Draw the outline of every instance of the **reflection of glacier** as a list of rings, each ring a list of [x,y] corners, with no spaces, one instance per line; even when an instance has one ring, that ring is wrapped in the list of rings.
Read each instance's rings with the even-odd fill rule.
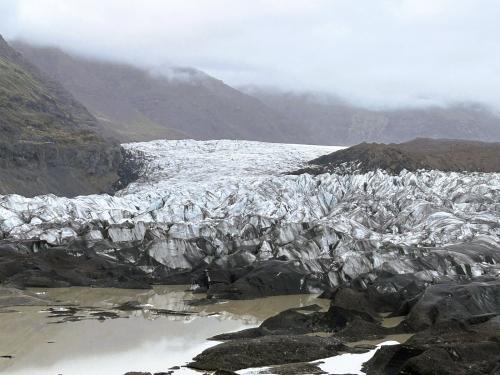
[[[83,196],[69,199],[49,195],[29,199],[14,195],[0,197],[0,227],[6,240],[35,239],[39,248],[62,244],[79,249],[75,239],[84,239],[101,254],[141,266],[148,271],[186,269],[213,262],[230,267],[245,265],[272,258],[296,260],[310,273],[321,272],[334,284],[375,268],[399,272],[416,272],[426,270],[447,273],[481,274],[494,267],[499,255],[494,249],[500,238],[500,174],[470,173],[446,173],[437,171],[407,172],[392,177],[381,171],[355,175],[281,175],[286,171],[300,168],[308,160],[336,149],[332,147],[274,144],[240,141],[155,141],[146,143],[126,144],[125,148],[142,163],[141,178],[114,196],[102,195]],[[472,247],[428,248],[470,242],[476,243]]]
[[[239,300],[196,304],[197,301],[206,302],[203,294],[197,294],[188,290],[189,286],[176,285],[164,286],[158,285],[149,290],[80,287],[47,289],[46,296],[52,300],[56,300],[65,305],[72,305],[81,306],[78,315],[96,320],[96,316],[91,314],[97,311],[110,311],[118,313],[122,317],[136,317],[151,320],[160,318],[176,321],[191,322],[196,319],[210,318],[218,321],[227,320],[236,320],[247,325],[258,325],[264,320],[280,311],[291,308],[307,306],[313,304],[320,304],[325,310],[329,305],[329,300],[316,298],[314,294],[287,295],[245,300]],[[129,311],[121,311],[114,308],[130,301],[136,301],[141,305],[141,309]],[[185,312],[193,314],[184,316],[180,315],[157,313],[158,310],[169,310],[175,312]],[[65,309],[65,307],[56,307],[56,309]]]
[[[135,299],[143,305],[146,309],[130,312],[132,316],[142,317],[148,319],[166,318],[173,320],[189,322],[200,317],[210,316],[218,320],[235,320],[243,322],[247,325],[258,325],[264,320],[280,311],[290,308],[296,307],[307,306],[315,303],[320,304],[326,309],[329,304],[329,300],[318,300],[315,295],[290,295],[269,297],[249,300],[237,300],[198,305],[190,303],[203,298],[205,296],[182,290],[183,286],[155,286],[153,290],[137,294]],[[193,312],[192,316],[183,316],[154,313],[155,309],[163,309],[182,312]]]

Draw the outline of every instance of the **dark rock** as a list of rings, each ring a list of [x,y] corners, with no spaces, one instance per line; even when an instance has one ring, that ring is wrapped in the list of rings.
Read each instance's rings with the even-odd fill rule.
[[[374,339],[386,336],[390,334],[403,333],[408,331],[405,325],[392,328],[385,328],[380,326],[378,317],[365,312],[341,307],[333,304],[327,312],[315,311],[320,307],[317,305],[313,305],[302,308],[294,308],[286,310],[276,315],[265,320],[259,327],[215,336],[211,339],[224,341],[238,339],[248,339],[271,335],[292,335],[315,333],[319,332],[326,333],[335,333],[335,337],[339,337],[348,341],[356,341],[369,338]],[[341,303],[348,303],[349,299],[344,299]],[[359,297],[358,292],[352,292]],[[342,292],[345,296],[350,293]],[[364,307],[368,310],[368,305]],[[358,308],[362,309],[358,304]]]
[[[114,309],[124,311],[129,311],[142,310],[143,308],[141,303],[137,301],[128,301],[126,302],[121,304],[115,307]]]
[[[225,369],[233,371],[251,367],[259,367],[273,365],[287,364],[297,362],[306,362],[335,355],[347,348],[334,338],[326,338],[311,336],[266,336],[260,338],[235,340],[217,345],[206,350],[194,358],[193,362],[188,365],[189,367],[202,370],[208,370]]]
[[[311,305],[306,307],[289,309],[267,319],[258,327],[231,333],[217,335],[212,338],[214,340],[220,340],[247,339],[260,337],[268,335],[293,335],[320,332],[331,332],[333,329],[326,313],[315,311],[321,308],[317,305]]]
[[[332,294],[332,305],[331,310],[343,311],[345,313],[351,310],[351,314],[357,315],[368,321],[375,321],[379,320],[377,312],[374,310],[373,305],[368,299],[365,292],[358,291],[352,288],[340,287],[335,290]]]
[[[475,319],[481,321],[496,314],[500,314],[500,280],[495,280],[484,282],[472,282],[464,284],[440,284],[429,286],[411,310],[406,323],[415,330],[422,330],[435,325],[451,321],[471,322]]]
[[[12,284],[22,288],[27,287],[56,287],[79,286],[114,287],[137,289],[150,289],[151,277],[137,267],[117,262],[98,255],[83,244],[68,245],[68,247],[51,247],[35,252],[22,250],[23,244],[17,244],[13,247],[5,244],[0,244],[0,282]]]
[[[101,318],[103,319],[107,318],[114,319],[121,317],[116,313],[108,311],[99,311],[97,312],[93,312],[89,315],[95,316],[101,319]]]
[[[236,372],[228,370],[221,369],[214,371],[213,375],[239,375]]]
[[[396,345],[392,346],[382,346],[369,361],[364,364],[363,369],[368,375],[389,375],[398,374],[405,362],[412,357],[420,355],[423,351],[420,349],[405,345]]]
[[[335,336],[343,341],[349,342],[363,340],[373,340],[382,338],[387,336],[391,334],[402,333],[403,329],[399,327],[395,328],[385,328],[378,324],[371,322],[355,317],[353,320],[346,324],[345,328],[336,333]]]
[[[189,316],[197,314],[196,312],[186,311],[181,311],[166,309],[152,309],[149,311],[151,311],[157,314],[162,315],[182,316]]]
[[[220,334],[209,338],[209,340],[220,341],[225,341],[241,339],[249,339],[256,338],[268,335],[272,335],[274,333],[271,331],[267,331],[259,327],[254,328],[246,329],[240,331]]]
[[[52,317],[62,317],[73,316],[80,311],[80,309],[76,307],[70,307],[72,306],[68,307],[54,308],[49,308],[48,310]]]
[[[376,280],[369,284],[366,289],[366,298],[373,309],[379,312],[391,312],[403,310],[408,308],[408,302],[424,291],[429,284],[429,282],[417,277],[413,274],[398,274],[394,275],[388,274],[379,275]]]
[[[287,375],[301,375],[306,374],[310,375],[319,374],[327,374],[322,369],[318,367],[316,363],[294,363],[290,364],[276,366],[272,366],[268,369],[259,372],[259,374]]]
[[[377,319],[368,313],[360,311],[354,310],[332,305],[326,314],[329,321],[329,326],[336,330],[344,329],[348,323],[353,321],[356,319],[360,319],[365,321],[375,323]]]
[[[260,327],[269,331],[280,331],[287,330],[294,334],[318,332],[321,331],[329,331],[331,327],[329,327],[329,322],[326,318],[325,313],[317,311],[320,307],[317,305],[312,305],[301,308],[294,308],[286,310],[264,321]]]
[[[322,273],[314,274],[300,261],[288,261],[270,260],[265,262],[256,262],[250,267],[233,270],[217,270],[216,272],[208,270],[210,277],[210,284],[207,293],[208,298],[237,299],[243,299],[256,298],[265,296],[307,293],[312,289],[320,290],[326,286]]]
[[[342,173],[358,172],[363,173],[374,170],[381,169],[390,173],[399,174],[402,170],[415,171],[420,169],[450,171],[457,171],[500,172],[500,162],[498,156],[500,152],[500,143],[490,143],[474,141],[447,139],[438,139],[418,138],[408,142],[397,144],[362,143],[318,158],[310,161],[310,167],[294,172],[294,174],[308,173],[313,174],[329,173],[333,172]]]
[[[473,281],[465,283],[450,283],[431,285],[418,297],[405,323],[409,328],[419,331],[404,344],[381,348],[365,365],[366,375],[391,374],[453,374],[457,375],[474,374],[494,374],[500,361],[500,293],[500,280],[490,280],[488,281]]]
[[[198,299],[190,300],[186,301],[186,304],[190,306],[205,306],[214,305],[223,302],[224,300],[213,298],[208,299],[206,298],[201,298],[203,299]]]
[[[456,374],[460,375],[473,374],[492,374],[500,359],[500,330],[494,330],[488,333],[483,330],[478,331],[465,327],[454,326],[450,327],[424,331],[415,335],[403,345],[386,346],[377,351],[372,359],[365,363],[364,368],[367,375],[390,374],[413,374],[417,375],[438,374]]]

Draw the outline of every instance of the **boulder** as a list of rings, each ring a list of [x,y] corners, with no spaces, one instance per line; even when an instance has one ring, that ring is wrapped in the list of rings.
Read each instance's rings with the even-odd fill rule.
[[[456,321],[465,322],[489,317],[500,314],[500,280],[495,279],[488,281],[477,281],[461,284],[452,283],[432,285],[427,288],[411,310],[406,323],[415,330],[422,330],[432,326],[445,323],[451,321]]]

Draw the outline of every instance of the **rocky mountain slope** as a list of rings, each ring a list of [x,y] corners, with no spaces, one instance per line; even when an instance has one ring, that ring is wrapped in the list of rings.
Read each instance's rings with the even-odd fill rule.
[[[202,72],[191,68],[164,69],[151,72],[126,65],[76,57],[54,48],[40,48],[16,41],[15,46],[35,65],[61,83],[98,118],[109,131],[123,141],[139,141],[163,138],[172,139],[188,138],[203,139],[238,139],[315,144],[337,144],[350,145],[365,141],[374,142],[401,142],[420,137],[485,140],[500,140],[500,117],[480,105],[464,104],[447,107],[405,108],[394,110],[371,110],[353,105],[330,96],[305,93],[287,93],[255,87],[237,90]]]
[[[121,157],[119,146],[101,136],[101,128],[97,120],[60,85],[53,81],[24,59],[22,55],[13,49],[0,37],[0,194],[16,193],[30,196],[49,192],[64,195],[73,195],[106,191],[117,178],[116,171]]]
[[[351,173],[355,172],[362,173],[378,169],[384,170],[392,174],[397,174],[404,170],[412,171],[425,170],[484,172],[500,172],[500,143],[494,143],[446,139],[429,139],[419,138],[406,143],[393,144],[364,143],[320,157],[311,161],[307,167],[295,173],[301,174],[305,172],[315,174],[334,172],[341,173]]]
[[[320,291],[349,281],[366,272],[414,273],[429,279],[442,275],[480,276],[498,272],[500,173],[467,173],[434,171],[404,172],[394,175],[378,170],[360,174],[282,175],[279,171],[299,169],[306,161],[336,150],[332,147],[272,144],[238,141],[156,141],[123,146],[139,161],[139,179],[113,196],[103,195],[82,196],[72,199],[44,196],[29,199],[15,195],[0,197],[0,210],[3,254],[7,257],[0,270],[4,282],[25,285],[102,285],[111,273],[114,284],[120,280],[131,286],[131,274],[142,288],[148,282],[193,282],[215,297],[247,298],[252,296]],[[27,268],[8,273],[12,253],[22,255]],[[60,266],[62,252],[67,256],[71,272]],[[138,272],[122,271],[131,267]],[[105,271],[106,278],[97,277]],[[86,267],[76,267],[82,261]]]
[[[70,55],[56,48],[39,48],[18,42],[14,45],[34,64],[54,79],[60,82],[99,119],[108,130],[119,137],[121,141],[139,141],[163,138],[172,139],[184,138],[205,139],[240,139],[270,141],[290,141],[299,139],[298,133],[294,134],[286,119],[266,106],[254,97],[247,95],[200,71],[189,68],[180,68],[151,71],[144,70],[127,65],[87,59]]]
[[[369,142],[382,142],[387,143],[408,141],[417,137],[461,139],[489,141],[500,141],[500,116],[479,105],[469,104],[454,105],[446,107],[404,108],[393,110],[371,110],[359,107],[330,96],[304,93],[290,93],[253,87],[242,90],[259,99],[269,107],[286,117],[309,136],[304,142],[314,144],[334,144],[353,145],[364,141]]]

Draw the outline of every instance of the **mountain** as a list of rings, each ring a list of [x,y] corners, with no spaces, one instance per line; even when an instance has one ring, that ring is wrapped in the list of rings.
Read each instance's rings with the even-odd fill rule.
[[[35,65],[51,77],[60,82],[99,119],[111,134],[117,135],[121,141],[138,141],[162,138],[173,139],[185,138],[206,139],[237,139],[279,141],[291,141],[296,140],[286,118],[268,107],[255,98],[243,93],[200,71],[189,68],[178,68],[150,71],[128,65],[88,59],[71,55],[54,48],[39,48],[17,41],[14,46]]]
[[[22,55],[7,44],[0,35],[0,194],[16,193],[26,195],[35,195],[45,193],[53,193],[61,195],[73,195],[106,191],[117,178],[116,172],[121,156],[119,145],[103,137],[101,126],[97,120],[58,83],[52,80],[24,59]]]
[[[309,134],[308,143],[350,145],[362,142],[403,142],[419,137],[461,139],[492,141],[500,141],[500,117],[482,106],[468,103],[446,107],[406,108],[391,110],[372,110],[355,106],[346,102],[330,96],[310,93],[294,93],[256,87],[248,87],[241,89],[254,96],[270,107],[297,124],[296,126]]]
[[[66,53],[58,49],[37,47],[21,42],[15,42],[14,46],[32,63],[66,88],[98,118],[108,133],[125,142],[149,140],[162,138],[171,139],[189,138],[202,139],[238,139],[333,145],[350,145],[362,142],[403,142],[419,137],[481,140],[485,141],[500,140],[500,117],[482,106],[468,103],[446,107],[406,108],[390,110],[375,110],[359,107],[331,96],[322,94],[285,92],[257,87],[247,87],[237,90],[198,70],[190,68],[171,68],[147,70],[123,64],[84,58]]]
[[[384,170],[392,174],[398,174],[404,170],[415,172],[419,170],[433,170],[461,172],[500,172],[500,142],[493,143],[487,142],[446,139],[433,139],[419,138],[408,142],[393,144],[363,143],[322,156],[309,162],[309,166],[293,174],[301,174],[306,172],[315,175],[325,173],[365,173],[379,169]]]

